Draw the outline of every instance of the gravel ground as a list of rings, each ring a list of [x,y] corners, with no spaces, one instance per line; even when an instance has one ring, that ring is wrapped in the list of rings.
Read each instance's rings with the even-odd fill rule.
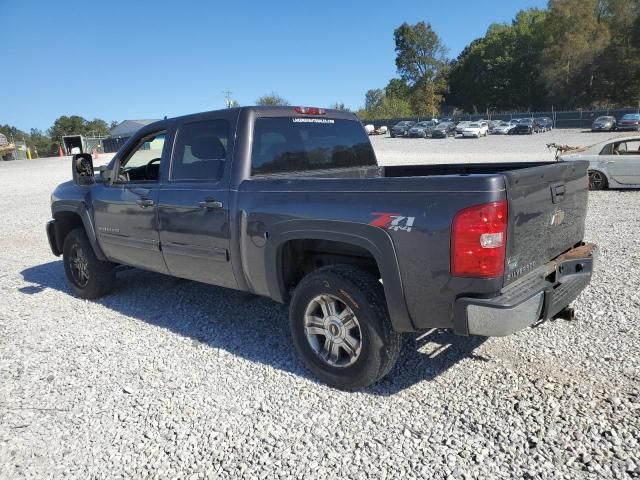
[[[286,309],[266,299],[137,270],[120,273],[116,292],[97,302],[75,299],[65,285],[61,261],[50,254],[44,231],[51,189],[70,176],[69,161],[55,159],[0,163],[0,399],[0,479],[33,478],[430,478],[628,478],[640,476],[640,330],[640,258],[638,192],[608,191],[591,194],[586,238],[601,245],[601,255],[592,284],[575,303],[576,321],[556,320],[502,339],[459,338],[441,330],[410,338],[394,371],[379,384],[360,393],[343,393],[317,383],[296,360],[287,330]],[[373,140],[382,163],[537,159],[551,157],[542,144],[549,141],[594,143],[605,136],[559,131],[530,137],[499,137],[476,140],[413,140],[378,138]]]

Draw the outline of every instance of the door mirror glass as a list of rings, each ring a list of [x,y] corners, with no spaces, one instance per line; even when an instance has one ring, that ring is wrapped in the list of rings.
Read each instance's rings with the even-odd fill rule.
[[[90,185],[95,183],[94,168],[91,154],[85,153],[82,153],[72,156],[72,169],[73,181],[78,185]]]

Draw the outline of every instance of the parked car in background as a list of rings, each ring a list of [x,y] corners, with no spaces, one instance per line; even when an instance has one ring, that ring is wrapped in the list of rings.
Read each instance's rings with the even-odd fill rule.
[[[489,133],[492,134],[494,129],[501,124],[501,120],[490,120],[489,122],[488,120]]]
[[[540,131],[544,132],[549,131],[553,129],[553,121],[551,118],[547,117],[539,117],[534,120],[536,124],[537,124]]]
[[[487,136],[488,132],[488,126],[487,122],[472,122],[462,130],[462,137],[473,137],[478,138],[482,136]]]
[[[617,130],[633,130],[640,131],[640,114],[625,114],[617,124]]]
[[[514,127],[514,128],[509,131],[509,134],[532,134],[541,131],[539,125],[531,118],[527,118],[525,119],[521,119]]]
[[[408,136],[414,138],[418,137],[421,138],[427,138],[430,134],[436,124],[432,119],[428,121],[422,121],[415,124],[408,130]]]
[[[417,122],[411,121],[402,121],[391,127],[390,131],[390,135],[392,138],[399,137],[407,137],[409,129]]]
[[[614,116],[601,116],[596,118],[593,123],[591,129],[593,131],[612,131],[616,130],[617,126],[617,122]]]
[[[610,188],[640,188],[640,136],[613,138],[588,147],[570,152],[560,156],[559,161],[578,161],[585,160],[589,161],[588,173],[589,177],[589,189],[594,190],[600,190]]]
[[[431,132],[432,138],[446,138],[449,136],[456,136],[456,125],[452,122],[442,122],[435,127]]]
[[[386,134],[388,130],[388,126],[381,126],[377,128],[372,124],[366,124],[368,125],[364,125],[365,132],[369,135],[382,135]]]
[[[504,135],[508,134],[510,130],[515,127],[511,123],[504,121],[500,121],[493,129],[490,133],[495,134],[499,134]]]
[[[511,119],[509,122],[510,125],[514,126],[518,124],[522,119]]]
[[[469,121],[460,121],[456,126],[456,134],[460,134],[461,135],[464,128],[466,128],[469,124],[473,123]]]

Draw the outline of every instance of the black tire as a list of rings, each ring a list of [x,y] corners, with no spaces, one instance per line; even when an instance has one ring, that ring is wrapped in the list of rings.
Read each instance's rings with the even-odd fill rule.
[[[604,190],[608,188],[608,181],[606,176],[600,171],[594,170],[594,171],[588,171],[589,190]]]
[[[10,152],[2,157],[4,161],[12,161],[14,160],[14,156],[12,152]]]
[[[85,299],[94,299],[105,295],[112,290],[115,279],[115,267],[113,263],[100,261],[96,256],[83,228],[76,228],[67,234],[64,241],[63,250],[63,262],[68,285],[78,297]]]
[[[363,270],[347,265],[333,265],[321,268],[305,277],[296,288],[290,306],[289,313],[290,327],[294,345],[299,356],[309,370],[324,382],[334,387],[345,390],[357,390],[375,383],[387,374],[395,364],[401,348],[402,335],[393,330],[386,305],[383,287],[375,276]],[[336,305],[344,305],[350,311],[358,326],[359,341],[357,357],[349,364],[349,355],[344,351],[340,354],[347,359],[346,365],[336,366],[329,364],[320,351],[316,352],[306,333],[307,312],[314,306],[318,298],[328,298],[336,301]],[[312,335],[325,346],[328,336]],[[320,320],[325,320],[338,317],[330,316]],[[331,335],[326,328],[327,335]]]

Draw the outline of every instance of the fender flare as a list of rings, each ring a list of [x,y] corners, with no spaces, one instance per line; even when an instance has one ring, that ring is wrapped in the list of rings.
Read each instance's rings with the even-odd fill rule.
[[[52,213],[54,220],[57,213],[72,213],[78,215],[81,220],[87,236],[97,258],[102,261],[108,261],[98,243],[94,225],[88,210],[84,202],[62,202],[57,202],[52,205]]]
[[[396,252],[391,238],[385,230],[365,224],[341,221],[319,220],[292,220],[277,224],[269,231],[269,240],[265,248],[265,270],[269,294],[273,300],[284,303],[288,297],[282,273],[282,252],[284,244],[291,240],[324,240],[341,242],[361,247],[371,253],[378,266],[383,283],[387,306],[394,329],[399,332],[411,332],[416,330],[411,319],[406,303]]]

